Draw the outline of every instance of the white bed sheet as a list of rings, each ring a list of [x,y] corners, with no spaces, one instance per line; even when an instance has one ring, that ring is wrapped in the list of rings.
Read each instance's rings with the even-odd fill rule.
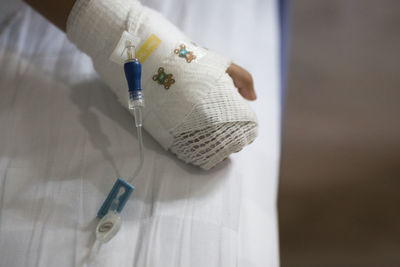
[[[55,266],[59,267],[80,266],[87,255],[94,239],[95,215],[117,176],[128,177],[137,162],[137,141],[132,117],[117,101],[115,96],[95,73],[89,59],[75,48],[58,29],[51,25],[27,6],[23,6],[1,30],[0,43],[0,266]],[[279,157],[280,127],[277,8],[275,1],[208,0],[199,1],[171,0],[167,1],[143,1],[159,10],[199,43],[231,57],[250,71],[254,77],[258,100],[252,104],[259,118],[259,137],[254,143],[209,172],[186,165],[161,148],[149,135],[145,134],[145,160],[144,169],[134,183],[136,188],[123,213],[123,227],[115,238],[103,246],[94,266],[203,267],[228,267],[279,266],[276,197]]]

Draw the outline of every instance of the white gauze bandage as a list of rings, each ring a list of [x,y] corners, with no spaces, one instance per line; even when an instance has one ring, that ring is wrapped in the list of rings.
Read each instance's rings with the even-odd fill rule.
[[[127,31],[139,40],[136,50],[142,54],[142,84],[146,105],[143,112],[143,126],[160,144],[186,162],[208,170],[231,154],[240,150],[255,139],[257,132],[257,121],[254,113],[238,92],[226,71],[231,61],[211,51],[201,48],[195,44],[158,12],[143,6],[136,0],[77,0],[69,16],[67,24],[67,35],[80,49],[91,57],[96,70],[116,94],[123,105],[128,107],[128,90],[123,68],[109,59],[120,39],[123,32]]]

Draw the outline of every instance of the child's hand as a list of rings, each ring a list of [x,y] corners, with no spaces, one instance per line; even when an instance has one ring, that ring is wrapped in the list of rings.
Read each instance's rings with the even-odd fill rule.
[[[250,100],[256,100],[256,96],[254,88],[253,81],[251,74],[246,70],[239,66],[233,63],[232,63],[226,71],[232,79],[234,83],[235,87],[237,87],[239,91],[239,92],[245,99]]]

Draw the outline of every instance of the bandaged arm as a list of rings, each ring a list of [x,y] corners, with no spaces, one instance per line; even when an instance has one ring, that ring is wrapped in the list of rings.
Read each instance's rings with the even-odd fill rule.
[[[136,0],[77,0],[69,15],[66,29],[68,37],[81,50],[92,58],[95,69],[116,94],[123,105],[127,107],[128,91],[122,68],[109,59],[124,30],[141,39],[139,48],[152,38],[160,41],[156,48],[147,55],[146,59],[142,62],[143,70],[142,82],[146,103],[143,120],[144,127],[164,148],[169,150],[186,162],[208,169],[214,166],[232,153],[240,150],[255,139],[257,132],[256,116],[238,92],[226,71],[231,64],[230,60],[195,44],[159,13],[143,6]],[[187,57],[189,52],[193,57]]]

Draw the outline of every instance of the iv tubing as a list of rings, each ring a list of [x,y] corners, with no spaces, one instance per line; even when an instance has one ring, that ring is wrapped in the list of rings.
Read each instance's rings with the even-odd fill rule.
[[[142,110],[144,106],[144,99],[141,87],[141,65],[139,60],[135,56],[135,49],[133,45],[132,46],[129,40],[126,43],[125,49],[127,53],[127,58],[124,64],[124,70],[128,85],[129,91],[129,109],[133,111],[134,118],[137,131],[137,136],[139,147],[139,163],[129,181],[131,185],[140,172],[144,163],[144,157],[142,131]],[[96,228],[96,239],[87,257],[81,267],[88,267],[95,259],[103,242],[108,242],[119,230],[121,220],[118,214],[118,207],[120,203],[120,193],[124,194],[125,190],[119,191],[118,195],[113,199],[109,210],[106,216],[102,218]],[[111,219],[107,217],[111,211],[111,218],[115,218],[113,222],[106,221],[105,223],[111,225],[111,229],[117,225],[116,222],[120,222],[118,228],[107,239],[104,235],[101,239],[97,236],[98,232],[97,228],[101,226],[102,220]]]
[[[142,93],[141,82],[141,65],[139,60],[135,56],[135,48],[128,39],[125,45],[125,47],[127,58],[124,65],[124,70],[128,85],[129,93],[129,109],[133,110],[133,114],[135,119],[135,123],[137,130],[137,135],[139,146],[139,163],[131,178],[127,181],[132,184],[134,179],[136,178],[142,168],[144,161],[143,143],[142,132],[142,110],[144,106],[144,98]]]
[[[139,146],[139,163],[137,167],[132,176],[128,182],[132,184],[134,180],[140,172],[143,166],[144,160],[143,144],[142,131],[142,126],[137,126],[137,135]]]

